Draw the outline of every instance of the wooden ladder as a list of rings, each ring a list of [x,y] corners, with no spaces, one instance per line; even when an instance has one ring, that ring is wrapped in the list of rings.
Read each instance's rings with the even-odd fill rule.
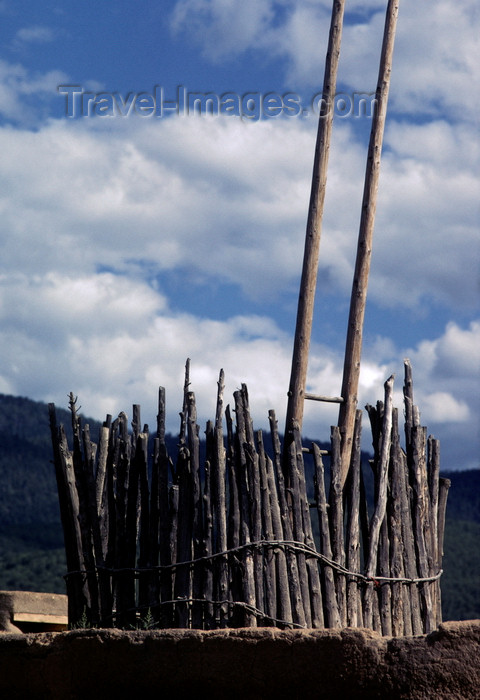
[[[344,484],[349,468],[357,403],[364,320],[377,198],[381,155],[387,108],[399,0],[388,0],[376,92],[376,107],[373,115],[368,152],[354,277],[351,296],[345,351],[341,397],[319,396],[305,392],[309,350],[318,267],[320,242],[333,116],[333,102],[335,92],[342,31],[345,0],[333,4],[324,79],[322,106],[319,119],[303,260],[286,416],[285,436],[290,435],[295,422],[302,428],[305,399],[340,403],[338,423],[342,437],[341,460],[341,483]]]

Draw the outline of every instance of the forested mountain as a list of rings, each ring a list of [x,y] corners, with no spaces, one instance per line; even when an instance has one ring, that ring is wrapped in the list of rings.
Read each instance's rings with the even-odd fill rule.
[[[65,570],[65,561],[50,437],[47,405],[25,398],[0,395],[0,590],[28,590],[54,592],[65,592],[63,577]],[[452,482],[448,500],[445,540],[444,574],[442,580],[443,614],[446,620],[480,618],[480,469],[469,471],[444,473]],[[70,415],[68,411],[57,408],[57,419],[69,429]],[[92,438],[97,435],[100,424],[94,420],[84,419],[90,426]],[[170,454],[176,455],[176,437],[168,436]]]

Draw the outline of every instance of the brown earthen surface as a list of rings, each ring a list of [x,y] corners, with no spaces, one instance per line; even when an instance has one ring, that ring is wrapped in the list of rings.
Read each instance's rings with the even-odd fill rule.
[[[432,699],[478,700],[480,696],[480,621],[444,623],[432,634],[419,637],[385,638],[365,629],[284,631],[263,628],[204,632],[176,630],[151,631],[81,630],[60,633],[0,634],[0,697],[37,699],[138,697],[143,698],[246,698],[250,699],[281,698],[349,699],[418,700]]]

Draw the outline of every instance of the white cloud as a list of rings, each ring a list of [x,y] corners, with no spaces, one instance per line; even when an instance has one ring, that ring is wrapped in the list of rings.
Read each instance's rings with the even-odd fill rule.
[[[473,375],[480,371],[480,323],[474,321],[466,331],[458,327],[455,323],[451,322],[447,325],[445,334],[437,346],[437,362],[435,368],[435,372],[437,376],[447,376],[454,379],[458,378],[458,371],[460,367]]]
[[[33,25],[28,27],[24,27],[17,31],[14,41],[17,45],[23,43],[47,43],[53,41],[54,37],[54,32],[50,27],[39,25]]]
[[[0,141],[4,146],[4,165],[0,169],[0,180],[3,184],[3,212],[4,265],[13,259],[17,268],[34,271],[62,267],[67,256],[79,269],[90,270],[98,263],[125,269],[132,258],[145,259],[159,269],[170,269],[180,264],[238,283],[252,294],[280,286],[293,257],[300,259],[298,240],[303,237],[307,180],[300,172],[303,158],[308,154],[311,138],[306,130],[297,130],[294,124],[283,124],[280,130],[291,138],[282,151],[278,149],[278,135],[273,124],[265,123],[257,130],[234,121],[193,119],[158,122],[110,132],[106,140],[103,129],[81,123],[53,123],[36,133],[5,130],[0,133]],[[264,270],[264,254],[270,258],[271,270]],[[50,164],[47,178],[44,171],[44,163]],[[297,273],[298,267],[288,273],[288,278]]]
[[[146,284],[110,274],[85,276],[48,274],[43,277],[3,279],[0,288],[0,351],[2,358],[0,391],[47,400],[65,407],[69,390],[78,395],[84,413],[102,419],[106,413],[130,412],[132,403],[141,403],[144,421],[154,422],[158,385],[167,387],[168,429],[176,433],[182,398],[184,361],[191,356],[191,388],[196,394],[200,426],[214,417],[217,378],[220,367],[226,372],[226,401],[232,403],[233,391],[246,381],[256,427],[266,427],[268,410],[274,408],[282,428],[283,424],[291,357],[291,338],[277,327],[272,318],[257,316],[233,316],[223,321],[172,312],[163,297],[158,297]],[[415,402],[420,406],[422,421],[442,442],[445,467],[473,467],[471,447],[476,437],[478,359],[480,321],[465,329],[451,323],[435,341],[424,341],[409,350],[396,349],[388,338],[376,343],[374,352],[366,348],[360,382],[359,407],[383,399],[383,382],[392,372],[397,374],[395,403],[402,412],[401,389],[404,354],[408,352],[413,365]],[[313,344],[307,388],[317,394],[339,395],[343,359],[329,347]],[[329,427],[337,422],[337,405],[306,402],[304,435],[328,441]],[[365,447],[369,446],[368,422],[365,415]]]
[[[480,246],[478,242],[478,225],[480,220],[478,175],[480,162],[475,156],[477,138],[474,130],[466,127],[458,128],[443,121],[420,126],[393,122],[387,132],[387,151],[383,158],[372,267],[372,294],[376,301],[388,306],[402,305],[416,307],[428,299],[453,307],[478,308],[478,273],[480,261]],[[419,147],[415,153],[414,143]]]
[[[448,324],[443,335],[433,342],[423,342],[419,344],[417,352],[413,354],[412,362],[418,365],[417,375],[421,378],[423,389],[419,396],[418,402],[424,419],[441,439],[444,469],[479,468],[480,432],[478,418],[480,411],[480,321],[475,321],[467,328],[461,328],[455,323]],[[423,354],[426,358],[427,367],[421,365]]]
[[[475,121],[477,109],[475,97],[479,86],[477,66],[480,58],[479,33],[480,16],[471,0],[440,0],[432,4],[408,2],[400,6],[395,49],[394,68],[392,76],[391,104],[398,112],[451,117]],[[286,83],[298,90],[307,86],[321,87],[332,3],[307,0],[250,0],[240,3],[217,0],[178,0],[171,22],[175,31],[184,30],[203,50],[203,55],[215,61],[232,60],[247,49],[264,52],[271,60],[286,59]],[[371,2],[355,2],[349,4],[346,12],[341,54],[339,78],[354,91],[375,91],[386,4],[376,0]]]
[[[248,49],[254,49],[262,43],[262,34],[268,26],[268,22],[272,17],[272,0],[245,0],[241,3],[231,0],[179,0],[176,5],[171,18],[171,25],[173,32],[178,32],[187,27],[190,36],[196,44],[202,47],[203,55],[215,61],[236,55]]]
[[[245,380],[255,394],[256,416],[260,409],[266,417],[269,408],[284,402],[289,351],[288,340],[271,319],[253,316],[233,317],[224,322],[171,313],[164,303],[147,285],[108,274],[78,277],[47,274],[33,279],[17,276],[15,280],[2,279],[0,287],[0,344],[2,359],[0,386],[4,391],[64,403],[64,398],[70,389],[79,395],[84,411],[99,418],[106,412],[128,411],[131,403],[141,403],[150,419],[155,415],[155,397],[159,385],[166,385],[169,398],[170,430],[176,430],[176,416],[181,405],[182,376],[186,357],[192,356],[192,385],[198,396],[199,412],[203,422],[214,411],[216,382],[220,367],[225,368],[230,394]]]
[[[106,273],[94,275],[76,275],[72,277],[56,272],[48,272],[44,275],[6,274],[0,275],[0,319],[3,327],[28,329],[29,336],[48,343],[55,336],[57,344],[62,336],[92,334],[103,338],[109,337],[120,329],[132,335],[142,332],[142,322],[138,314],[138,308],[142,308],[143,314],[150,315],[162,311],[166,306],[165,299],[146,286],[139,285],[134,281]]]
[[[3,159],[0,171],[2,217],[3,263],[27,273],[62,268],[66,259],[80,272],[103,266],[136,275],[143,273],[134,261],[147,261],[154,270],[172,270],[182,265],[203,276],[238,284],[250,298],[272,298],[295,285],[300,271],[315,135],[311,124],[296,119],[245,123],[233,118],[194,118],[155,120],[51,122],[36,132],[3,129],[0,134]],[[392,124],[382,170],[372,266],[370,300],[389,306],[419,306],[428,297],[450,306],[475,307],[477,287],[477,217],[478,187],[468,132],[460,133],[444,122],[425,126]],[[321,252],[320,285],[327,278],[329,293],[349,293],[360,213],[365,155],[347,122],[336,128],[331,158]],[[412,152],[415,140],[422,144],[419,155]]]
[[[410,358],[413,371],[414,401],[420,410],[421,423],[427,427],[429,433],[440,439],[442,470],[479,468],[478,452],[480,445],[480,432],[478,423],[480,387],[480,322],[473,322],[465,329],[452,322],[447,325],[443,334],[432,340],[421,341],[413,348],[397,350],[395,358],[391,354],[391,342],[384,338],[384,347],[388,348],[384,374],[385,378],[392,373],[396,373],[394,403],[399,409],[399,415],[401,420],[403,404],[402,392],[403,376],[402,355]],[[378,343],[375,348],[367,348],[365,353],[370,362],[378,363],[381,357],[378,353]],[[380,384],[378,384],[376,399],[380,398]]]
[[[434,392],[424,398],[423,410],[430,416],[432,421],[438,423],[446,423],[465,422],[469,417],[469,408],[465,401],[460,401],[456,399],[451,395],[445,392]]]
[[[301,2],[296,4],[287,12],[284,23],[269,28],[264,34],[262,43],[264,50],[268,51],[270,55],[288,59],[285,79],[286,83],[295,89],[299,89],[307,85],[312,85],[321,88],[324,58],[327,45],[330,20],[330,8],[322,7],[322,3]]]
[[[413,370],[414,390],[414,400],[420,409],[422,424],[427,426],[429,430],[442,440],[443,469],[472,468],[479,468],[478,452],[480,437],[478,418],[480,411],[480,321],[476,320],[464,328],[453,322],[448,323],[443,334],[432,340],[423,340],[414,348],[404,349],[404,354],[410,358]],[[390,360],[387,366],[395,372],[394,361]]]
[[[453,322],[448,323],[442,336],[434,340],[422,341],[412,354],[416,364],[420,365],[420,371],[440,389],[448,390],[459,396],[467,397],[470,404],[474,405],[479,402],[480,360],[480,321],[472,321],[466,330]]]
[[[53,70],[46,73],[33,73],[29,71],[22,65],[18,63],[13,64],[4,60],[0,59],[0,116],[19,124],[31,124],[36,121],[41,110],[43,100],[56,93],[56,86],[67,81],[66,74],[58,70]]]
[[[480,17],[475,4],[468,0],[441,0],[429,6],[412,3],[400,9],[398,37],[392,83],[393,104],[404,112],[447,115],[455,119],[476,121],[476,108],[474,95],[478,94],[479,81],[478,64],[480,57],[480,45],[478,40]]]

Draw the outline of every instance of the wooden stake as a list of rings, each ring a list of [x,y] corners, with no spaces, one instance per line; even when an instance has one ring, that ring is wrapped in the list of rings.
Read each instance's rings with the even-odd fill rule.
[[[341,483],[345,483],[351,455],[359,379],[364,319],[376,208],[383,137],[386,115],[396,27],[398,12],[399,0],[389,0],[387,8],[376,95],[376,107],[372,123],[366,170],[355,270],[352,291],[346,343],[343,378],[341,394],[344,401],[340,406],[338,423],[342,434]]]
[[[324,468],[320,448],[314,442],[312,446],[315,468],[314,481],[315,497],[318,513],[320,540],[320,550],[321,554],[332,561],[332,552],[328,517],[324,475]],[[331,566],[324,564],[322,569],[325,592],[325,605],[327,626],[331,628],[337,628],[341,627],[336,595],[334,574]]]
[[[221,368],[218,382],[216,414],[214,432],[215,469],[212,478],[213,484],[215,519],[217,530],[217,552],[224,552],[228,547],[227,536],[226,478],[226,454],[224,445],[222,419],[223,414],[224,372]],[[225,555],[218,563],[218,572],[219,585],[218,592],[219,600],[228,600],[228,559]],[[220,608],[220,618],[222,627],[227,624],[228,610],[223,604]]]
[[[366,576],[373,581],[376,571],[379,554],[379,546],[382,524],[386,513],[387,503],[388,473],[392,432],[392,414],[393,408],[392,399],[394,376],[392,375],[385,383],[385,403],[382,430],[382,440],[376,477],[377,483],[376,504],[370,525],[369,540],[369,549],[366,564]],[[364,604],[365,622],[367,626],[372,627],[373,609],[373,582],[365,589]]]
[[[67,439],[63,425],[57,426],[56,418],[55,405],[50,402],[49,407],[50,424],[54,456],[54,464],[59,498],[61,519],[63,529],[67,566],[67,572],[77,572],[84,568],[84,561],[79,518],[80,506],[75,481],[72,455],[68,447]],[[66,586],[68,598],[68,619],[70,627],[79,621],[88,604],[88,591],[82,575],[71,573],[66,579]]]
[[[338,464],[340,457],[340,433],[337,425],[331,428],[331,476],[329,496],[329,519],[333,561],[345,567],[344,519],[343,506],[343,494],[339,479],[340,471]],[[342,573],[335,576],[335,584],[340,622],[341,627],[346,627],[347,623],[346,578]]]
[[[270,542],[274,540],[273,517],[271,501],[271,497],[268,480],[267,461],[267,457],[264,447],[262,430],[256,431],[256,437],[258,449],[258,459],[261,493],[261,510],[263,538]],[[265,590],[265,611],[270,618],[277,618],[277,612],[276,567],[276,558],[274,548],[270,547],[264,551],[264,577],[263,575]],[[273,624],[269,620],[267,624]]]
[[[348,498],[348,514],[346,528],[346,566],[351,571],[360,571],[361,554],[360,545],[360,499],[361,465],[361,432],[362,410],[357,411],[350,479],[350,484]],[[362,612],[358,582],[353,576],[347,580],[347,626],[352,627],[362,627]]]
[[[269,417],[272,439],[273,450],[275,457],[276,477],[277,475],[279,505],[283,530],[283,539],[290,541],[294,540],[289,510],[286,497],[286,492],[283,473],[281,466],[281,449],[278,431],[278,426],[274,410],[269,410]],[[286,557],[291,604],[293,622],[303,627],[306,627],[306,622],[300,580],[299,569],[296,556],[289,547],[285,553]]]
[[[345,0],[333,1],[329,38],[325,68],[322,98],[315,151],[311,192],[306,233],[302,273],[299,296],[293,354],[288,398],[285,435],[289,434],[295,420],[302,429],[306,380],[316,284],[322,223],[330,146],[338,65],[343,25]]]

